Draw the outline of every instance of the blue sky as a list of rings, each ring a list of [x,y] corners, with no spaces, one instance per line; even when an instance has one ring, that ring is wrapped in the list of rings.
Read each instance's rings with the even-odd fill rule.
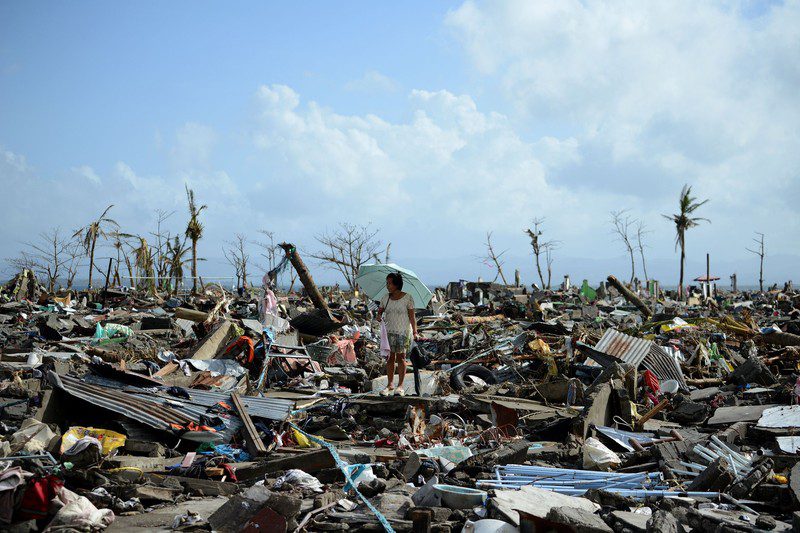
[[[555,273],[598,279],[612,270],[626,276],[624,249],[610,235],[609,211],[626,209],[649,227],[647,254],[655,276],[671,281],[678,276],[672,229],[660,214],[673,211],[682,183],[692,183],[698,196],[712,198],[702,213],[713,222],[691,231],[688,240],[691,265],[698,270],[707,250],[725,272],[752,277],[756,260],[745,251],[754,230],[768,234],[768,279],[797,278],[800,147],[800,8],[796,2],[644,3],[640,2],[314,2],[287,4],[256,2],[209,2],[0,2],[0,181],[7,193],[0,219],[0,258],[13,256],[39,232],[52,227],[78,228],[113,202],[112,215],[132,234],[153,231],[155,209],[176,211],[167,224],[174,233],[184,229],[184,183],[191,185],[204,204],[207,235],[200,246],[207,275],[229,275],[221,256],[222,243],[238,231],[257,239],[257,229],[268,229],[310,251],[315,249],[314,235],[342,221],[373,224],[392,245],[394,259],[435,281],[491,274],[477,259],[488,230],[508,257],[507,269],[519,268],[530,279],[529,244],[522,231],[533,217],[545,217],[547,233],[562,242],[554,264]]]

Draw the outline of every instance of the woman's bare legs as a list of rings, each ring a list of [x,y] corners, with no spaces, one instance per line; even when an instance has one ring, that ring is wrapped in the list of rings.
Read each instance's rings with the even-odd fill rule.
[[[396,354],[392,354],[396,363],[397,368],[398,380],[398,384],[397,388],[402,390],[406,371],[406,366],[405,353],[398,353]]]
[[[395,353],[390,353],[387,359],[387,364],[386,368],[387,374],[387,388],[393,388],[394,372],[395,368]]]

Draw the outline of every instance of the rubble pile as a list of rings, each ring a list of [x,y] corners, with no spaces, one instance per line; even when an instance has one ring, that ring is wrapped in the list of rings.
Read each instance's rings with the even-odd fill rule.
[[[403,395],[379,396],[387,384],[375,303],[359,293],[319,289],[298,269],[306,289],[301,293],[254,289],[233,293],[214,285],[183,295],[115,289],[50,294],[24,271],[0,292],[0,529],[19,532],[48,530],[379,531],[488,532],[539,531],[787,531],[800,528],[800,358],[800,295],[790,287],[763,293],[692,294],[685,302],[654,287],[628,287],[612,276],[598,287],[583,286],[551,291],[479,282],[455,282],[436,291],[428,308],[415,312],[419,337],[412,350]]]

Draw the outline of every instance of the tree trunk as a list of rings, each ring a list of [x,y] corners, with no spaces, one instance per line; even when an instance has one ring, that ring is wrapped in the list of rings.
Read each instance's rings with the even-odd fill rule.
[[[683,288],[684,278],[684,273],[685,251],[685,245],[682,241],[681,244],[680,268],[679,287],[679,300],[683,301],[684,297],[684,292]]]
[[[538,273],[542,287],[542,289],[548,288],[549,290],[549,272],[548,275],[548,281],[547,286],[546,288],[545,283],[542,271],[540,265],[539,255],[537,252],[535,255],[536,263],[536,265]]]
[[[631,263],[631,275],[630,284],[632,285],[634,281],[635,277],[635,267],[634,254],[632,249],[630,249],[629,252]]]
[[[194,239],[192,239],[192,284],[193,282],[192,288],[192,292],[195,293],[197,292],[197,241]]]
[[[626,287],[613,275],[608,275],[607,282],[620,292],[627,301],[636,306],[646,319],[652,315],[652,311],[648,307],[642,300]]]
[[[645,283],[647,284],[648,280],[649,282],[649,277],[646,270],[646,266],[645,257],[643,253],[643,251],[640,247],[640,254],[641,256],[643,269],[645,277]]]
[[[92,242],[90,250],[90,263],[89,267],[90,271],[89,270],[88,288],[91,289],[92,287],[93,272],[94,262],[94,257],[96,241],[96,235]]]
[[[300,280],[308,293],[311,300],[316,308],[325,311],[330,318],[330,310],[327,304],[315,283],[311,275],[296,250],[295,246],[289,243],[281,243],[280,246],[286,253]]]

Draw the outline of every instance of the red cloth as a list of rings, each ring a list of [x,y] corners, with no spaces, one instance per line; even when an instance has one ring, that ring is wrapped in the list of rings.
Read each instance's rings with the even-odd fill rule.
[[[246,363],[251,363],[254,358],[254,345],[253,341],[250,337],[246,336],[240,336],[236,341],[226,348],[225,353],[226,355],[234,349],[245,350],[246,348],[247,354]]]
[[[651,390],[651,391],[657,395],[660,394],[660,384],[658,378],[649,370],[645,370],[643,374],[644,379],[645,383]]]
[[[33,478],[29,481],[22,499],[19,510],[16,517],[19,520],[37,520],[47,516],[51,500],[55,498],[57,494],[64,485],[63,481],[54,475],[47,475],[49,476]]]

